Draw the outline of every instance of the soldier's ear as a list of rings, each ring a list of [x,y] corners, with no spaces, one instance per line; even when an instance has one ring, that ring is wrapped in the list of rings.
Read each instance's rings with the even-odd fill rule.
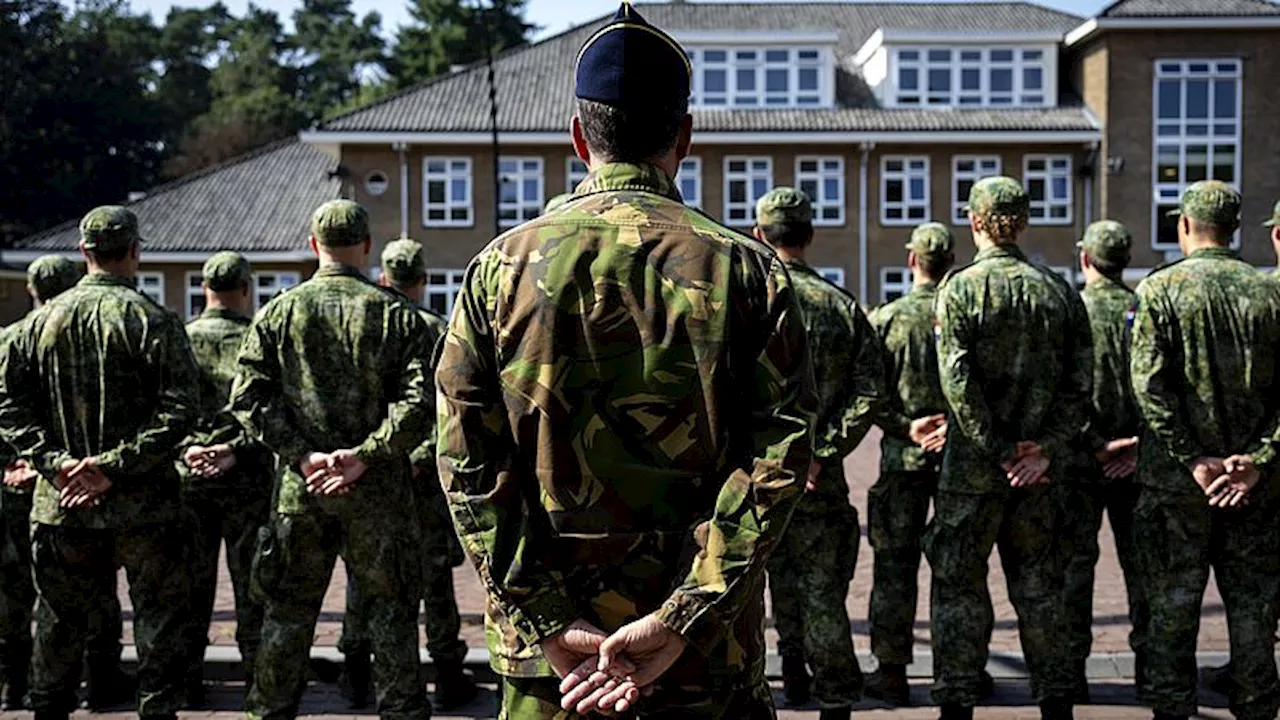
[[[315,236],[311,235],[308,239],[308,244],[310,249],[315,255],[319,256],[320,254],[318,242]]]
[[[1271,239],[1274,244],[1280,245],[1280,225],[1271,227],[1270,235]]]
[[[579,116],[575,113],[572,117],[570,123],[570,128],[571,140],[575,155],[585,163],[590,164],[590,156],[589,147],[586,141]]]
[[[691,114],[686,114],[682,119],[676,142],[675,148],[677,160],[682,160],[690,155],[692,147],[692,134],[693,120]]]

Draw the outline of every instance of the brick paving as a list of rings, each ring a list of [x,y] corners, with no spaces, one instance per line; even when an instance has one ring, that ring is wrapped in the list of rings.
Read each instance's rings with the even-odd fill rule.
[[[1094,650],[1098,653],[1126,652],[1129,629],[1125,591],[1109,528],[1104,526],[1095,592]],[[460,610],[464,617],[464,639],[474,648],[484,648],[481,618],[485,596],[472,568],[468,564],[454,571]],[[991,593],[997,619],[991,647],[995,652],[1016,652],[1020,650],[1014,614],[1006,590],[997,555],[993,553],[990,577]],[[870,548],[864,539],[859,552],[857,569],[847,604],[853,623],[856,645],[861,650],[869,649],[867,610],[872,573]],[[873,432],[845,463],[851,487],[851,499],[865,520],[866,492],[878,475],[879,441],[877,432]],[[335,646],[341,629],[345,576],[340,562],[326,598],[316,637],[316,645]],[[1216,587],[1211,583],[1205,598],[1199,645],[1200,651],[1225,651],[1228,647],[1224,612]],[[224,566],[219,585],[212,637],[215,644],[234,645],[233,598]],[[922,563],[916,639],[921,648],[928,646],[928,598],[929,578],[927,564]],[[129,607],[122,580],[122,604]],[[769,630],[770,647],[775,646],[776,636]]]

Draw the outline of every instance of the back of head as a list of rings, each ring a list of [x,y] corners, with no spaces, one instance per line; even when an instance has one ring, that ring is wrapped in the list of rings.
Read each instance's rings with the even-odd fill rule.
[[[776,248],[799,249],[806,247],[812,240],[813,235],[812,216],[812,204],[805,192],[789,187],[778,187],[771,190],[759,199],[756,206],[756,224],[767,243]]]
[[[1227,244],[1238,227],[1242,200],[1240,193],[1226,183],[1218,180],[1207,180],[1191,184],[1183,194],[1178,209],[1171,211],[1170,215],[1178,215],[1190,221],[1191,233],[1198,238],[1221,244]]]
[[[1028,196],[1020,183],[1011,177],[996,176],[980,180],[972,187],[966,209],[977,224],[979,231],[983,233],[992,241],[999,244],[1014,243],[1027,226],[1030,208]]]
[[[919,268],[932,280],[940,280],[951,268],[955,263],[954,248],[954,237],[949,227],[939,222],[931,222],[915,227],[905,247],[916,256]]]
[[[1110,220],[1100,220],[1089,226],[1078,246],[1085,254],[1092,266],[1101,273],[1109,277],[1119,277],[1130,262],[1132,236],[1125,226],[1118,222]]]
[[[81,273],[75,262],[59,256],[47,255],[38,258],[29,265],[27,272],[27,281],[39,301],[47,302],[74,286],[80,279]]]
[[[675,146],[688,108],[692,70],[687,54],[674,39],[649,23],[628,3],[623,3],[613,19],[584,43],[577,56],[575,71],[575,95],[578,99],[577,114],[587,143],[593,153],[608,161],[638,164],[662,155]]]
[[[311,233],[319,245],[332,250],[340,250],[360,245],[370,237],[370,221],[368,212],[362,205],[349,200],[341,199],[327,202],[320,206],[312,215]]]
[[[217,293],[224,293],[240,291],[249,286],[252,280],[252,266],[246,257],[236,252],[225,251],[212,255],[202,268],[204,286],[211,291]]]
[[[426,278],[426,266],[422,244],[412,239],[398,239],[387,244],[381,255],[381,265],[383,273],[392,284],[399,288],[412,287]]]
[[[138,218],[133,212],[123,206],[100,206],[93,209],[82,218],[80,225],[81,245],[92,261],[100,263],[118,262],[126,258],[134,244],[141,242]]]

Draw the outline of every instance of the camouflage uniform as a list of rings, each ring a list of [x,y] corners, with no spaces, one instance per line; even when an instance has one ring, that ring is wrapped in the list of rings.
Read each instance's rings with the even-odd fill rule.
[[[1091,381],[1091,353],[1087,316],[1078,295],[1053,271],[1030,264],[1016,245],[1006,244],[980,249],[971,265],[949,274],[939,288],[936,309],[940,331],[938,349],[941,386],[949,408],[949,429],[932,520],[924,543],[933,573],[932,600],[935,701],[967,708],[977,705],[993,617],[987,586],[988,557],[993,546],[998,544],[1030,672],[1033,697],[1039,702],[1069,705],[1073,689],[1065,660],[1066,625],[1061,609],[1062,568],[1056,550],[1056,506],[1046,485],[1013,490],[1000,464],[1014,459],[1018,441],[1038,442],[1051,462],[1056,464],[1084,426]],[[970,198],[971,213],[988,218],[1026,218],[1028,200],[1020,184],[1010,178],[990,178],[975,185]],[[1050,468],[1052,481],[1063,482],[1061,466]]]
[[[278,454],[281,474],[272,525],[260,536],[252,580],[266,607],[254,681],[247,703],[250,718],[293,718],[297,712],[315,625],[337,556],[341,555],[357,577],[367,608],[380,715],[384,718],[420,718],[430,713],[417,656],[416,607],[421,590],[420,545],[415,497],[406,456],[426,439],[430,412],[426,371],[430,351],[421,317],[396,297],[368,281],[356,267],[324,263],[312,278],[270,302],[256,317],[243,342],[229,407],[251,436]],[[352,447],[369,468],[345,496],[312,496],[298,465],[309,452],[327,452]],[[323,246],[354,246],[368,238],[368,212],[351,201],[333,201],[320,207],[313,217],[312,234]]]
[[[869,615],[872,652],[882,665],[908,665],[913,659],[918,574],[929,507],[937,486],[941,453],[926,453],[909,438],[909,426],[914,419],[947,412],[940,384],[934,330],[934,304],[938,285],[929,282],[873,312],[870,319],[885,349],[885,382],[890,398],[875,420],[882,430],[880,477],[868,492],[868,537],[874,551],[874,580],[871,591]],[[919,256],[952,256],[954,240],[946,226],[932,222],[916,229],[907,248]]]
[[[786,531],[769,561],[769,580],[780,655],[807,660],[815,675],[814,694],[824,707],[851,707],[860,697],[862,677],[854,649],[845,603],[856,563],[861,527],[856,509],[849,504],[842,459],[855,449],[870,427],[872,410],[883,400],[882,369],[878,341],[856,300],[798,259],[785,262],[803,314],[813,364],[820,369],[814,455],[821,466],[814,488],[804,494]],[[793,188],[776,188],[761,198],[757,206],[757,225],[811,223],[812,213],[809,198]]]
[[[1132,629],[1129,641],[1136,654],[1138,675],[1142,675],[1147,608],[1142,586],[1137,580],[1132,538],[1133,511],[1138,489],[1132,478],[1108,480],[1095,456],[1110,440],[1137,437],[1141,426],[1129,379],[1128,331],[1136,295],[1118,279],[1102,277],[1087,285],[1081,294],[1089,318],[1093,345],[1093,393],[1088,425],[1083,437],[1082,468],[1078,481],[1058,486],[1064,500],[1063,519],[1068,547],[1065,590],[1065,606],[1071,633],[1071,659],[1078,684],[1085,682],[1085,664],[1091,652],[1095,569],[1099,556],[1098,540],[1104,509],[1110,521],[1127,591]],[[1119,268],[1127,267],[1132,239],[1127,229],[1118,223],[1104,220],[1089,226],[1079,246],[1092,258],[1112,263]]]
[[[231,445],[237,462],[228,473],[210,480],[190,472],[180,460],[179,466],[183,479],[184,520],[191,538],[192,614],[189,681],[198,682],[203,676],[204,651],[215,598],[219,552],[225,539],[227,563],[233,586],[236,616],[236,637],[245,670],[251,676],[261,632],[262,606],[250,593],[250,572],[258,531],[268,521],[274,462],[269,451],[248,439],[240,425],[224,411],[237,370],[237,354],[251,319],[226,308],[208,308],[186,328],[201,375],[201,421],[196,434],[183,444],[208,447],[223,443]],[[250,263],[239,253],[224,252],[215,255],[203,266],[203,282],[214,292],[237,291],[253,281]]]
[[[1131,373],[1136,402],[1147,424],[1139,451],[1137,478],[1140,487],[1134,522],[1134,541],[1141,581],[1148,590],[1150,616],[1145,681],[1139,689],[1139,699],[1163,713],[1185,716],[1196,712],[1196,645],[1202,598],[1211,566],[1226,607],[1231,648],[1231,710],[1237,718],[1274,718],[1280,707],[1280,686],[1273,657],[1280,550],[1276,530],[1277,495],[1275,467],[1280,386],[1275,359],[1280,351],[1280,289],[1224,246],[1193,251],[1190,256],[1155,272],[1138,287],[1138,306],[1131,342]],[[1186,467],[1200,456],[1224,457],[1239,453],[1252,455],[1263,476],[1245,508],[1213,509]],[[1194,183],[1184,194],[1180,212],[1198,221],[1234,228],[1240,207],[1239,194],[1220,181]]]
[[[766,561],[800,495],[808,465],[813,396],[803,318],[789,277],[774,253],[684,206],[671,179],[655,167],[616,163],[601,166],[579,187],[572,205],[503,235],[472,261],[466,273],[438,366],[440,473],[456,526],[488,592],[486,627],[494,668],[507,679],[504,718],[572,716],[548,707],[557,683],[538,646],[580,617],[609,632],[650,612],[689,641],[689,648],[641,705],[641,717],[770,718],[774,712],[764,677],[763,576]],[[591,285],[577,272],[590,258]]]
[[[94,273],[31,315],[5,346],[0,361],[0,434],[40,471],[33,502],[33,561],[38,597],[32,707],[55,716],[75,706],[74,690],[86,639],[94,630],[91,609],[116,592],[115,567],[125,567],[135,614],[134,634],[138,652],[138,711],[141,716],[172,716],[182,701],[188,590],[184,539],[179,529],[179,480],[172,464],[174,450],[197,418],[196,369],[180,319],[137,291],[131,278]],[[51,481],[64,461],[95,457],[103,474],[113,482],[98,506],[66,509],[59,506],[59,491]],[[126,209],[108,206],[92,210],[81,223],[82,242],[89,251],[109,251],[138,241],[136,217]]]

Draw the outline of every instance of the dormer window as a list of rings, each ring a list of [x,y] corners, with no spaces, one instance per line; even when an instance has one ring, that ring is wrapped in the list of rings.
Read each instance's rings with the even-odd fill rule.
[[[1046,50],[1039,48],[1007,48],[899,47],[892,51],[897,83],[891,105],[902,107],[1042,107],[1048,105]]]
[[[702,108],[770,108],[831,107],[834,103],[834,44],[838,37],[833,32],[756,35],[713,31],[676,34],[690,56],[693,69],[691,106]]]

